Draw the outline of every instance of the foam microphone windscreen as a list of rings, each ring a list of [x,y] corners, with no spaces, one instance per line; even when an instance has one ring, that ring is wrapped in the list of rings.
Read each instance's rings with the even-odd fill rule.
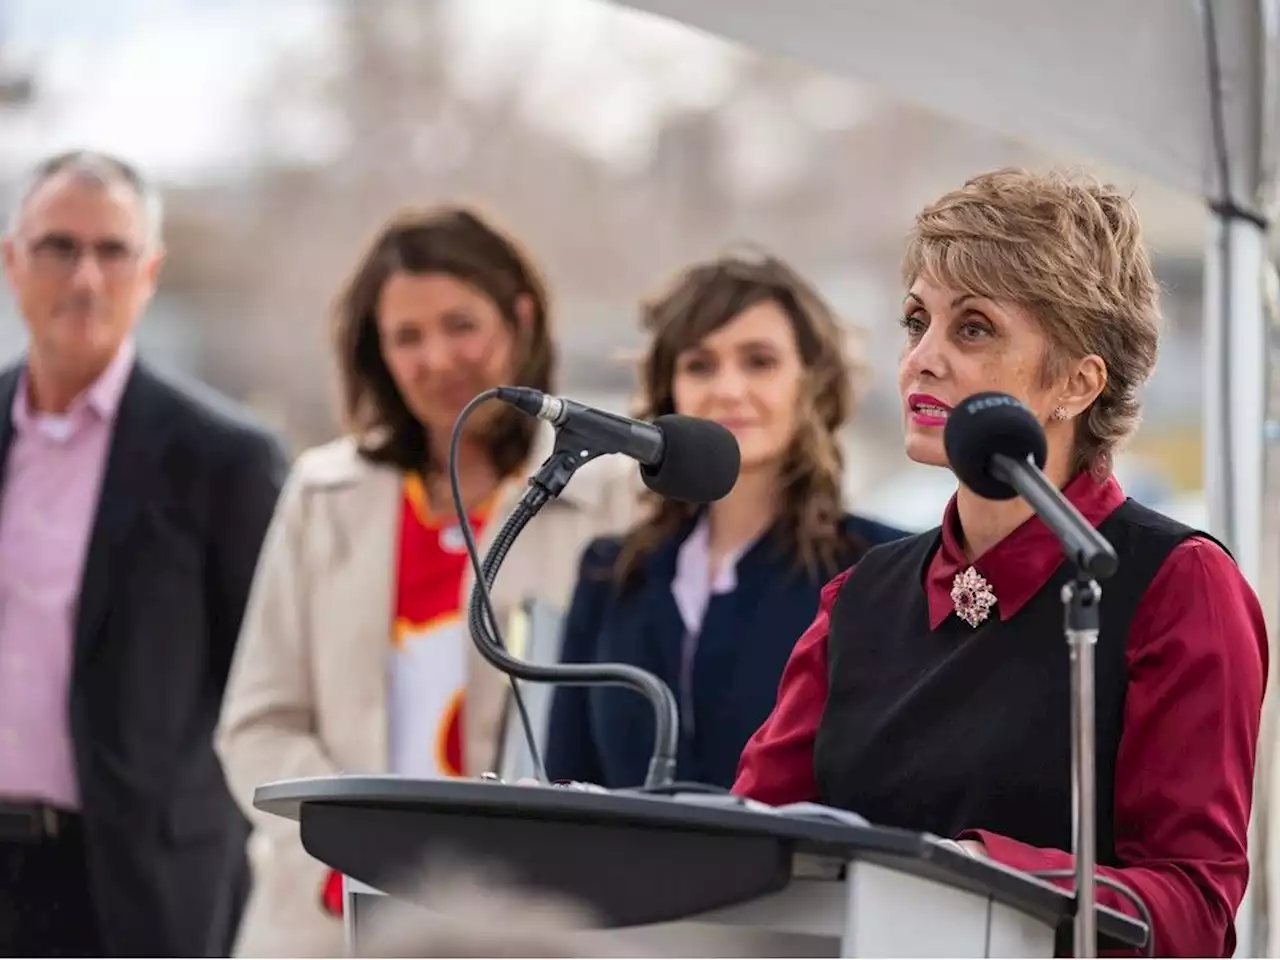
[[[661,463],[655,468],[641,467],[641,477],[647,487],[665,498],[695,503],[708,503],[721,499],[731,491],[736,483],[740,468],[740,451],[734,435],[718,423],[700,418],[671,414],[658,417],[652,423],[663,432],[664,451]]]
[[[1018,495],[1013,487],[992,474],[991,462],[993,455],[1002,454],[1016,460],[1032,459],[1038,468],[1043,468],[1047,454],[1047,442],[1043,428],[1031,411],[1013,397],[1000,392],[985,392],[970,396],[955,406],[948,417],[944,432],[944,445],[952,471],[962,483],[983,498],[994,500],[1012,499]]]

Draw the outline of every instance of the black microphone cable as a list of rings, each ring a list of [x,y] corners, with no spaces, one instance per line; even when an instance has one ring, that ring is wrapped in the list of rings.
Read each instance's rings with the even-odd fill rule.
[[[508,676],[539,782],[549,782],[517,680],[585,685],[604,684],[625,686],[648,698],[654,710],[655,744],[645,782],[646,786],[661,787],[674,780],[678,737],[678,706],[669,687],[651,672],[625,663],[533,664],[512,656],[507,650],[488,587],[517,536],[547,502],[559,494],[578,466],[604,453],[590,438],[570,431],[558,434],[556,450],[530,479],[525,494],[502,525],[485,558],[481,559],[462,497],[457,465],[463,426],[476,407],[490,399],[505,399],[500,388],[485,390],[467,403],[456,420],[450,446],[450,479],[455,508],[478,588],[470,595],[468,620],[470,635],[482,656]],[[737,478],[739,450],[732,434],[710,421],[673,416],[664,435],[677,455],[663,458],[666,466],[684,464],[684,471],[669,472],[672,490],[666,494],[680,496],[683,482],[692,487],[683,496],[720,498]],[[732,477],[716,472],[688,475],[689,453],[708,449],[731,450]],[[727,489],[717,493],[719,486],[705,489],[708,478],[716,482],[727,481]],[[650,487],[658,491],[661,467]],[[607,441],[600,445],[607,449],[615,444]]]
[[[486,635],[484,641],[505,649],[506,643],[491,597],[474,533],[462,495],[458,465],[458,453],[465,423],[477,407],[487,401],[498,397],[498,389],[488,389],[471,399],[464,407],[456,420],[450,441],[448,469],[453,502],[474,574],[475,590],[479,591],[485,616],[479,622]],[[538,781],[545,784],[548,780],[531,721],[516,678],[507,676],[520,718],[524,734]]]

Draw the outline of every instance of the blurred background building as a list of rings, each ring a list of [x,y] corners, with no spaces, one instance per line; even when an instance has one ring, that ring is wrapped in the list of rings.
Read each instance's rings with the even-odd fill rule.
[[[327,343],[329,304],[369,232],[395,207],[462,198],[476,199],[526,240],[552,280],[561,340],[562,393],[624,409],[634,382],[629,358],[639,344],[636,302],[679,265],[738,241],[765,246],[809,272],[859,335],[875,374],[848,437],[851,492],[862,511],[914,528],[932,524],[953,485],[946,474],[911,466],[902,454],[894,372],[899,341],[897,256],[916,208],[979,170],[1006,164],[1047,166],[1061,158],[879,96],[874,91],[597,0],[271,0],[114,0],[0,0],[0,188],[43,153],[78,145],[114,150],[142,164],[166,188],[169,257],[160,294],[139,338],[157,363],[186,371],[250,403],[284,430],[296,448],[330,437],[336,429]],[[1168,326],[1159,368],[1147,391],[1147,422],[1119,468],[1131,494],[1194,522],[1201,522],[1201,280],[1205,219],[1200,202],[1121,173],[1099,171],[1132,190],[1155,248]],[[17,353],[22,333],[11,304],[0,298],[0,354]]]

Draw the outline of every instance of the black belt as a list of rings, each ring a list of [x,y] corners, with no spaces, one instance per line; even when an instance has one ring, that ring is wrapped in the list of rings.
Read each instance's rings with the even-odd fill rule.
[[[0,801],[0,842],[34,844],[57,839],[79,824],[79,815],[43,803]]]

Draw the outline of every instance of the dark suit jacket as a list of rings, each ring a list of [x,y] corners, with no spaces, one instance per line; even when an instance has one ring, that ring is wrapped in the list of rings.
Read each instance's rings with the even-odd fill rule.
[[[762,538],[738,561],[736,590],[710,598],[695,650],[691,689],[682,696],[680,670],[684,624],[671,589],[680,547],[693,528],[692,522],[650,554],[636,583],[622,590],[608,577],[622,542],[617,538],[599,538],[587,548],[565,623],[562,656],[564,662],[620,662],[645,668],[667,683],[682,706],[692,704],[692,729],[683,720],[677,758],[677,779],[730,788],[743,747],[772,710],[783,669],[797,640],[814,618],[825,577],[811,576],[778,553],[773,537]],[[648,701],[632,690],[616,687],[558,686],[553,696],[545,760],[548,777],[596,783],[616,790],[643,784],[654,745],[654,722]],[[852,564],[867,547],[906,535],[901,531],[848,514],[843,520],[854,544],[841,566]]]
[[[288,466],[279,443],[210,391],[164,379],[138,360],[121,399],[80,589],[69,711],[84,822],[90,883],[106,949],[115,956],[227,956],[248,885],[244,845],[248,828],[230,798],[211,742],[257,556]],[[20,367],[0,373],[0,464],[6,459],[12,437],[11,409]]]

